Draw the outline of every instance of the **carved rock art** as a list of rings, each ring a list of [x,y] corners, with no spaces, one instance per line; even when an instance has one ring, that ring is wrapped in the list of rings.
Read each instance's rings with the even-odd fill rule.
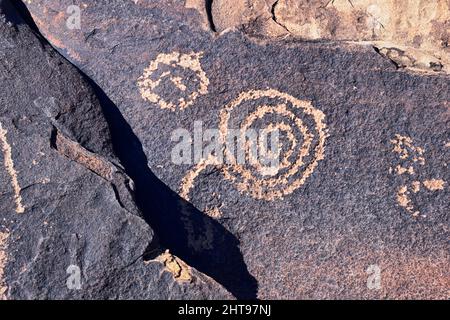
[[[448,52],[447,11],[434,9],[449,1],[367,1],[343,0],[263,0],[209,1],[209,8],[201,1],[136,1],[124,6],[116,2],[92,2],[82,13],[82,32],[67,29],[63,13],[73,0],[33,0],[30,11],[42,33],[97,84],[109,100],[122,124],[112,126],[119,153],[141,199],[162,245],[194,268],[199,268],[222,284],[240,299],[448,299],[449,278],[448,205],[446,196],[449,179],[443,163],[448,162],[448,151],[435,141],[448,142],[448,64],[443,53]],[[208,159],[206,152],[196,153],[195,131],[193,141],[195,165],[174,163],[170,149],[173,131],[184,127],[191,133],[193,123],[200,121],[209,129],[218,129],[222,113],[229,117],[227,127],[234,132],[245,126],[281,131],[283,145],[278,170],[267,171],[262,164],[247,162],[234,164],[227,161],[198,164],[198,158]],[[109,263],[109,251],[105,255],[108,266],[127,270],[127,278],[116,280],[117,285],[107,287],[114,297],[120,289],[121,297],[156,298],[184,298],[162,287],[152,285],[152,273],[142,272],[138,263],[129,264],[149,246],[142,233],[134,232],[123,243],[144,246],[122,264]],[[293,193],[282,193],[303,177],[316,156],[319,140],[313,117],[278,96],[244,101],[233,109],[220,111],[248,90],[273,88],[302,100],[309,100],[326,115],[325,158]],[[201,94],[188,106],[190,94],[200,88],[197,72],[177,65],[181,55],[202,52],[201,66],[209,79],[208,94]],[[409,130],[423,141],[424,152],[408,150],[408,159],[397,159],[403,155],[380,143]],[[108,244],[102,234],[98,236],[98,225],[88,220],[82,224],[65,210],[53,215],[59,224],[61,215],[75,226],[86,226],[89,244]],[[155,281],[168,280],[170,288],[177,289],[180,270],[170,257],[166,256],[174,275],[163,271],[167,266],[157,261],[145,266],[156,271]],[[309,140],[312,144],[295,175],[289,176],[286,184],[264,185],[286,174],[300,155],[302,146]],[[118,209],[102,202],[95,208],[94,221],[104,225]],[[376,264],[381,268],[381,288],[373,291],[367,287],[367,267]],[[179,52],[173,63],[155,63],[156,69],[147,73],[151,81],[144,85],[144,71],[159,55]],[[69,205],[81,215],[90,193],[76,189]],[[407,187],[401,199],[410,200],[413,212],[420,211],[418,220],[395,201],[400,186]],[[14,158],[23,189],[28,184],[23,166]],[[31,211],[32,188],[21,194]],[[431,76],[410,72],[411,68],[427,69],[436,73]],[[294,119],[272,111],[277,108],[295,113]],[[184,199],[182,210],[177,202],[181,180]],[[120,230],[112,233],[114,244],[125,235]],[[255,178],[246,180],[237,169],[250,172]],[[91,250],[90,261],[98,262],[98,250]],[[306,135],[296,126],[297,117],[307,129]],[[220,17],[223,8],[238,18]],[[182,292],[192,294],[195,290],[183,283]],[[32,219],[34,215],[11,215],[16,219]],[[209,29],[203,29],[204,17],[208,14]],[[9,189],[10,177],[0,169]],[[129,291],[141,283],[146,290]],[[68,117],[83,124],[85,117]],[[13,281],[8,283],[11,292],[18,286]],[[53,279],[54,269],[43,268]],[[12,232],[10,246],[18,238]],[[31,100],[43,95],[39,89]],[[265,115],[261,117],[252,114],[258,110]],[[149,84],[162,79],[153,89]],[[252,187],[260,183],[261,193]],[[27,71],[25,78],[38,73]],[[152,101],[144,96],[158,95]],[[68,175],[62,167],[62,180]],[[209,291],[205,298],[216,297]],[[230,150],[218,149],[220,155]],[[86,183],[89,192],[94,184]],[[223,177],[227,170],[231,179]]]
[[[6,299],[6,295],[7,287],[3,279],[4,273],[4,268],[6,264],[7,261],[6,244],[9,237],[9,233],[7,232],[0,232],[0,300],[4,300]]]
[[[327,135],[324,113],[313,107],[310,102],[297,99],[287,94],[273,89],[267,90],[253,90],[243,93],[221,111],[219,128],[220,132],[220,139],[223,146],[227,146],[228,130],[233,124],[236,109],[250,105],[254,110],[249,112],[244,119],[239,119],[240,132],[244,135],[255,123],[262,123],[266,125],[263,130],[267,132],[277,130],[283,133],[287,143],[283,149],[280,142],[279,150],[284,154],[279,154],[280,160],[275,171],[266,170],[257,159],[251,159],[250,144],[244,144],[246,157],[250,161],[248,165],[239,164],[232,151],[225,147],[223,151],[226,164],[213,156],[203,159],[192,169],[186,174],[181,183],[180,194],[186,201],[190,201],[190,192],[193,188],[198,177],[208,166],[215,166],[221,171],[226,179],[232,181],[240,192],[247,194],[258,200],[274,201],[290,194],[305,183],[324,156],[325,142]],[[195,251],[201,251],[210,248],[214,236],[208,220],[204,221],[205,232],[196,234],[191,221],[188,217],[189,211],[182,206],[183,220],[188,234],[189,244]],[[205,209],[205,213],[215,219],[223,216],[219,206]]]
[[[270,131],[276,128],[285,135],[284,141],[288,141],[289,145],[280,146],[280,166],[271,174],[267,174],[267,171],[262,169],[258,162],[249,161],[251,168],[237,165],[235,157],[230,150],[225,149],[225,157],[230,165],[224,166],[223,171],[226,179],[231,180],[241,192],[248,194],[257,199],[262,199],[270,201],[282,198],[298,189],[316,169],[318,162],[324,158],[325,144],[327,133],[324,113],[314,107],[310,102],[301,100],[273,89],[267,90],[253,90],[243,93],[235,100],[221,111],[219,127],[222,141],[225,145],[228,129],[236,125],[240,126],[241,132],[245,132],[258,122],[264,121],[267,117],[268,124],[266,129]],[[247,106],[253,109],[245,118],[239,120],[238,110]],[[250,155],[250,151],[247,147],[246,154]]]
[[[412,177],[417,174],[416,170],[425,164],[424,149],[414,145],[412,139],[409,137],[396,134],[394,138],[390,141],[394,146],[392,151],[397,154],[401,162],[395,169],[390,168],[390,173],[400,176],[405,174]],[[441,179],[427,179],[422,181],[415,180],[399,187],[396,196],[397,203],[414,217],[418,217],[422,213],[417,208],[413,200],[412,195],[421,191],[421,186],[423,186],[430,191],[438,191],[444,189],[446,182]],[[426,214],[422,214],[422,217],[425,218]]]
[[[189,201],[189,193],[198,175],[209,165],[219,166],[227,180],[233,181],[238,190],[257,199],[270,201],[282,198],[290,194],[304,184],[309,176],[313,173],[319,162],[324,158],[325,142],[327,135],[324,113],[313,107],[310,102],[297,99],[287,94],[273,89],[268,90],[253,90],[243,93],[235,100],[221,111],[219,128],[222,145],[227,146],[228,132],[229,128],[236,124],[240,126],[240,132],[244,135],[256,122],[268,124],[263,130],[270,131],[277,129],[284,134],[285,139],[289,144],[280,144],[280,162],[276,170],[270,172],[257,161],[248,161],[248,165],[240,164],[231,150],[224,148],[225,165],[221,165],[219,161],[213,157],[203,160],[183,178],[180,195]],[[246,106],[250,106],[255,109],[248,113],[245,119],[234,119],[235,111]],[[251,156],[250,145],[245,143],[245,153],[248,160]],[[263,122],[267,116],[269,123]]]
[[[20,194],[21,188],[18,181],[17,173],[14,167],[14,163],[12,157],[12,150],[11,146],[8,142],[7,137],[7,130],[3,128],[0,122],[0,141],[2,145],[2,150],[4,154],[4,165],[8,173],[11,178],[12,185],[14,192],[14,198],[16,206],[16,213],[24,213],[25,209],[22,203],[22,198]]]
[[[203,53],[197,53],[183,54],[176,52],[166,54],[159,54],[153,62],[144,70],[144,74],[139,78],[137,82],[142,98],[152,103],[158,104],[160,108],[175,111],[177,108],[182,110],[192,105],[199,96],[208,93],[209,80],[202,68],[200,61]],[[177,95],[177,99],[170,98]]]
[[[108,119],[94,89],[81,73],[60,55],[41,37],[31,30],[21,18],[25,11],[15,11],[18,1],[0,0],[0,86],[2,90],[0,111],[0,299],[16,300],[107,299],[142,299],[149,300],[172,299],[232,299],[233,295],[215,281],[171,255],[147,265],[147,249],[156,237],[155,232],[143,218],[144,212],[138,209],[134,195],[135,187],[114,151]],[[128,135],[122,126],[121,135]],[[157,251],[167,249],[159,246]],[[172,271],[173,276],[163,270]]]

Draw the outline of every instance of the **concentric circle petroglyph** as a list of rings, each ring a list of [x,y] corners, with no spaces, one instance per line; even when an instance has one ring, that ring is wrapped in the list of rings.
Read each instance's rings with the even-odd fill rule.
[[[318,164],[324,158],[325,144],[327,133],[324,113],[313,107],[311,102],[297,99],[284,93],[272,89],[268,90],[254,90],[242,93],[238,98],[228,105],[220,112],[219,119],[220,142],[224,146],[223,153],[226,161],[221,161],[213,156],[203,159],[187,173],[181,181],[180,194],[186,201],[191,201],[190,194],[193,190],[197,180],[203,171],[210,166],[214,166],[223,172],[226,179],[232,181],[240,191],[251,196],[256,199],[271,201],[282,198],[292,193],[306,182],[307,178],[311,176]],[[256,159],[252,159],[249,143],[244,144],[248,164],[239,163],[231,151],[227,148],[228,130],[238,126],[242,135],[262,120],[268,115],[270,120],[258,129],[267,133],[277,130],[284,134],[284,140],[288,147],[284,148],[285,152],[281,155],[276,170],[270,172]],[[190,212],[182,208],[183,219],[188,235],[188,243],[194,250],[199,251],[210,249],[210,245],[214,237],[209,221],[205,219],[204,232],[199,238],[194,237],[193,230],[194,226],[189,218]],[[205,213],[215,220],[223,215],[220,207],[204,208]]]
[[[233,181],[239,190],[257,199],[273,200],[282,198],[302,186],[316,168],[319,161],[323,159],[327,134],[324,113],[313,107],[311,102],[298,99],[290,95],[273,89],[267,90],[253,90],[243,93],[221,111],[219,127],[222,141],[225,145],[228,133],[228,128],[239,127],[242,132],[246,132],[258,121],[263,122],[267,118],[265,127],[260,129],[271,131],[277,129],[285,135],[285,142],[289,144],[286,148],[279,148],[282,153],[278,167],[272,172],[267,173],[257,161],[249,161],[248,165],[239,165],[231,151],[225,148],[226,162],[232,164],[224,166],[223,171],[226,179]],[[247,145],[246,152],[249,158],[252,158]],[[242,116],[243,110],[248,110],[243,118]]]
[[[201,95],[207,94],[208,90],[209,80],[206,74],[202,69],[200,60],[203,53],[196,53],[184,54],[177,52],[173,52],[168,54],[162,53],[157,56],[144,71],[143,75],[139,77],[137,82],[142,98],[152,103],[156,103],[160,108],[174,111],[178,109],[182,110],[192,105],[197,98]]]
[[[220,112],[219,123],[220,137],[225,159],[222,163],[216,159],[212,158],[205,159],[188,172],[182,181],[180,192],[183,198],[189,200],[195,181],[203,170],[212,165],[220,168],[227,180],[232,181],[239,191],[249,195],[256,199],[272,201],[290,194],[303,185],[312,174],[324,156],[327,133],[324,113],[313,107],[311,102],[298,99],[273,89],[267,90],[254,90],[243,93]],[[257,129],[267,132],[277,130],[283,134],[284,138],[279,147],[280,153],[277,167],[270,170],[253,157],[248,143],[244,144],[247,161],[243,164],[238,161],[231,150],[227,146],[228,133],[229,129],[239,127],[239,131],[243,135],[258,124],[262,126]]]

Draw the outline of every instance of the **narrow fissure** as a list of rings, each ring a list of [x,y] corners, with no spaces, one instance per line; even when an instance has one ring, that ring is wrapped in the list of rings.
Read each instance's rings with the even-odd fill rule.
[[[214,32],[216,32],[216,28],[214,23],[212,11],[212,6],[213,0],[205,0],[205,7],[207,16],[210,29]]]
[[[271,10],[272,20],[277,24],[283,28],[289,33],[291,33],[290,32],[287,27],[277,21],[277,18],[275,13],[276,7],[277,6],[279,1],[277,1],[279,0],[275,1],[271,8]]]

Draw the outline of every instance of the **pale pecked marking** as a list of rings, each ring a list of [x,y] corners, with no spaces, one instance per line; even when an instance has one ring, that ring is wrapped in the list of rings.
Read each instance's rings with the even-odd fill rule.
[[[219,165],[219,163],[217,159],[210,155],[207,159],[203,159],[191,170],[183,177],[181,184],[180,192],[180,196],[187,201],[190,201],[189,193],[192,189],[194,186],[195,179],[199,176],[201,172],[209,166],[212,165]]]
[[[17,173],[14,167],[14,163],[12,157],[12,150],[10,145],[7,139],[7,130],[3,128],[2,124],[0,122],[0,140],[2,144],[2,149],[4,156],[4,164],[7,172],[10,175],[14,192],[14,196],[16,207],[16,213],[24,213],[25,209],[22,203],[22,198],[20,194],[21,190],[18,180]]]
[[[410,192],[408,190],[408,186],[404,185],[398,189],[397,196],[397,201],[399,205],[405,209],[408,213],[412,214],[413,217],[418,217],[420,213],[419,211],[415,210],[411,200],[409,196]]]
[[[203,54],[202,52],[198,53],[182,54],[178,52],[174,52],[167,54],[159,54],[144,71],[143,75],[139,78],[137,82],[142,98],[152,103],[158,104],[161,109],[168,109],[174,111],[178,108],[181,110],[193,105],[194,101],[200,96],[208,93],[209,80],[202,68],[200,60]],[[169,78],[173,85],[185,94],[179,98],[177,103],[173,103],[168,101],[154,91],[161,83],[164,78]],[[177,67],[185,70],[189,69],[194,72],[199,82],[197,90],[191,92],[187,92],[187,87],[183,82],[188,80],[181,77],[171,74]],[[160,68],[160,65],[165,65],[169,67],[171,71],[163,72],[158,79],[152,79],[153,74]]]
[[[278,123],[271,123],[265,130],[272,130],[277,129],[286,132],[289,139],[292,143],[292,147],[283,158],[279,169],[287,168],[288,172],[280,177],[269,178],[264,181],[259,181],[254,178],[253,174],[238,164],[229,150],[225,149],[225,155],[232,164],[231,166],[222,166],[222,171],[226,179],[232,181],[236,180],[231,171],[244,178],[244,182],[236,184],[239,190],[250,194],[253,198],[273,201],[291,193],[305,183],[306,179],[312,174],[319,161],[324,158],[325,141],[327,137],[326,126],[324,122],[325,116],[323,112],[314,108],[310,102],[299,100],[289,95],[273,89],[267,90],[253,90],[241,93],[239,97],[221,111],[219,128],[221,136],[221,142],[225,146],[228,129],[228,122],[230,118],[230,112],[235,109],[244,101],[253,101],[259,98],[268,97],[274,99],[279,99],[281,103],[275,106],[263,105],[257,107],[241,124],[241,131],[245,132],[258,119],[269,113],[282,115],[299,129],[305,139],[294,163],[289,163],[288,158],[293,154],[293,149],[297,144],[297,140],[292,131],[292,127],[284,122]],[[301,111],[314,120],[314,129],[318,136],[318,144],[313,151],[314,156],[312,162],[306,165],[301,175],[289,185],[288,178],[298,173],[305,164],[303,159],[311,153],[311,144],[314,136],[303,123],[287,106],[287,102],[291,103],[294,109]],[[181,182],[180,195],[189,202],[189,193],[194,185],[194,181],[204,169],[210,165],[219,165],[218,160],[212,157],[204,159],[185,175]],[[262,173],[263,169],[257,162],[255,168]],[[263,188],[269,188],[268,192],[263,193]]]
[[[165,252],[154,259],[153,261],[158,261],[164,265],[164,270],[172,274],[173,278],[177,281],[182,282],[191,282],[193,277],[192,276],[192,270],[190,266],[189,266],[183,261],[169,252],[167,249]],[[148,263],[151,261],[147,262]]]
[[[256,101],[261,98],[275,99],[279,101],[275,106],[269,105],[257,105],[256,109],[247,116],[240,125],[244,133],[257,119],[261,119],[267,114],[276,114],[284,117],[287,122],[273,123],[266,130],[272,130],[276,128],[287,133],[288,139],[292,142],[292,147],[283,158],[281,165],[278,169],[286,169],[286,173],[265,179],[259,179],[249,170],[237,164],[230,150],[225,149],[225,157],[232,162],[232,166],[225,166],[223,172],[227,180],[233,181],[239,191],[248,194],[256,199],[271,201],[283,198],[302,186],[312,174],[320,161],[324,159],[325,147],[325,142],[328,135],[325,122],[325,114],[320,110],[315,108],[310,101],[300,100],[288,94],[272,89],[265,90],[251,90],[240,94],[238,98],[223,108],[220,113],[219,126],[221,142],[225,145],[230,120],[233,111],[239,108],[242,103]],[[297,144],[296,137],[292,133],[295,127],[303,137],[304,141],[300,149],[295,155],[294,161],[288,161],[289,157],[293,155],[293,148]],[[294,113],[299,111],[304,116],[311,119],[313,124],[311,128],[307,128],[303,120]],[[309,163],[305,163],[304,159],[312,154],[312,159]],[[312,149],[312,142],[315,136],[318,144]],[[261,167],[257,165],[258,171],[262,172]]]
[[[412,176],[416,175],[413,164],[417,169],[425,165],[424,149],[414,145],[412,138],[398,134],[390,141],[393,145],[392,152],[396,153],[403,165],[397,165],[394,171],[399,176],[406,173]],[[418,217],[421,213],[420,212],[413,203],[411,196],[421,191],[421,186],[423,186],[430,191],[435,191],[444,190],[446,182],[441,179],[430,179],[422,181],[414,180],[409,184],[403,185],[398,189],[396,197],[398,205],[402,207],[414,217]],[[392,173],[392,166],[390,169],[390,173]],[[421,216],[425,218],[426,214]],[[409,163],[409,165],[404,164]]]
[[[4,269],[7,261],[6,244],[7,241],[9,237],[9,233],[7,232],[0,232],[0,300],[6,300],[6,293],[7,289],[8,289],[4,280]]]
[[[440,179],[429,179],[431,180],[427,180],[423,181],[424,186],[431,191],[444,190],[444,187],[446,183],[444,180]]]
[[[270,123],[264,130],[268,132],[275,130],[280,130],[285,132],[292,145],[284,156],[278,169],[288,169],[286,174],[276,177],[269,177],[265,180],[257,181],[251,185],[247,182],[253,175],[236,162],[229,150],[224,149],[225,155],[232,162],[231,169],[221,163],[218,159],[210,155],[207,159],[203,159],[187,173],[181,181],[180,196],[187,201],[190,201],[190,193],[194,187],[195,181],[208,166],[215,166],[219,167],[227,180],[235,180],[230,170],[233,170],[244,178],[244,183],[237,184],[237,188],[240,192],[244,192],[257,199],[271,201],[282,198],[291,193],[305,183],[306,179],[311,175],[318,164],[324,157],[325,141],[328,135],[325,123],[325,114],[321,111],[314,108],[311,102],[299,100],[289,95],[272,89],[267,90],[253,90],[243,93],[229,105],[224,108],[220,114],[220,123],[219,128],[222,144],[225,145],[228,128],[228,121],[230,117],[230,112],[245,101],[253,101],[265,97],[281,100],[276,106],[260,105],[241,123],[241,132],[245,132],[257,120],[269,113],[281,115],[288,121],[298,128],[304,140],[294,163],[289,162],[289,157],[293,154],[298,142],[293,132],[293,127],[286,122]],[[188,233],[188,244],[197,251],[211,249],[211,244],[214,234],[209,220],[204,220],[204,232],[200,236],[194,233],[194,227],[191,220],[187,218],[191,213],[182,205],[182,220]],[[314,136],[299,117],[287,107],[287,103],[291,104],[293,109],[301,112],[312,119],[314,124],[312,129],[316,132],[318,143],[316,147],[312,150],[311,146]],[[205,208],[205,214],[214,219],[219,219],[223,215],[219,207]],[[304,160],[312,152],[313,156],[310,164],[305,164]],[[289,185],[288,178],[297,174],[301,175]],[[255,169],[260,172],[264,171],[261,165],[253,163]],[[268,188],[268,192],[263,195],[262,188]],[[273,174],[278,175],[278,170]]]

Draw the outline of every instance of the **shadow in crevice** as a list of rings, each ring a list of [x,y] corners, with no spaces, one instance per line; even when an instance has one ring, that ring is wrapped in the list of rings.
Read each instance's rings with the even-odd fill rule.
[[[185,261],[191,266],[211,277],[222,285],[238,299],[256,299],[257,289],[257,282],[248,271],[239,248],[239,243],[235,236],[228,231],[220,224],[200,211],[173,191],[156,177],[149,168],[147,159],[140,142],[118,109],[97,84],[85,76],[92,86],[101,103],[105,117],[110,127],[114,150],[128,174],[134,180],[136,202],[144,215],[145,219],[156,233],[160,245]],[[209,233],[214,234],[209,248],[196,252],[190,245],[188,226],[192,229],[194,237],[203,245],[201,239]],[[159,252],[157,244],[152,243],[147,251],[149,260]]]
[[[0,5],[6,9],[6,17],[11,18],[13,22],[17,24],[24,23],[36,33],[40,34],[39,30],[25,4],[21,1],[0,1]],[[17,16],[16,13],[20,13]],[[9,15],[8,13],[9,10]]]
[[[110,129],[114,151],[124,167],[126,172],[135,183],[135,200],[145,219],[157,236],[155,241],[147,247],[147,259],[153,258],[165,248],[182,259],[191,266],[214,279],[239,299],[257,299],[257,283],[255,279],[248,271],[239,248],[239,240],[215,220],[209,217],[184,200],[156,177],[148,166],[148,161],[139,140],[116,106],[98,85],[78,68],[74,66],[92,87],[101,105],[105,117]],[[43,39],[25,5],[20,1],[14,1],[17,10],[28,25]],[[213,238],[207,249],[196,251],[189,245],[193,235],[198,244],[202,245],[201,238],[208,234],[213,234]]]
[[[205,0],[205,8],[209,25],[210,29],[214,32],[216,32],[217,31],[214,23],[212,11],[212,6],[213,0]]]

